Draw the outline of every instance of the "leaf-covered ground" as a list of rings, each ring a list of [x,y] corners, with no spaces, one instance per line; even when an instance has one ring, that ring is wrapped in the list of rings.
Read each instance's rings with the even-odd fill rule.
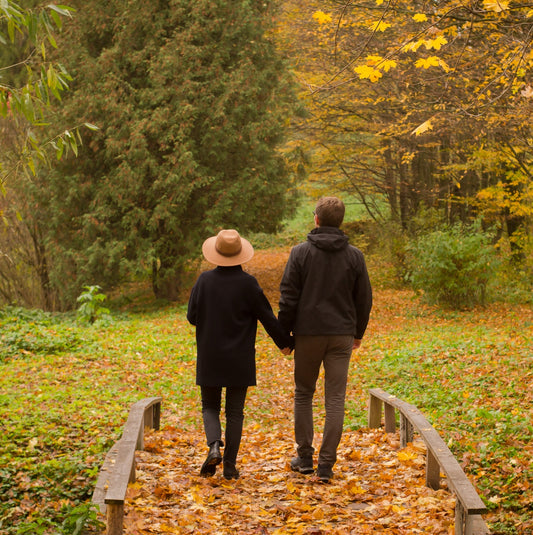
[[[162,395],[162,431],[149,437],[147,451],[139,454],[140,468],[138,484],[132,487],[127,518],[132,532],[146,530],[145,513],[158,520],[161,532],[178,520],[177,511],[187,511],[189,522],[203,520],[193,531],[208,533],[212,522],[220,529],[242,532],[233,525],[241,521],[249,532],[333,532],[332,519],[340,533],[415,533],[432,523],[432,533],[447,533],[453,520],[448,492],[433,493],[423,487],[420,444],[400,454],[393,437],[366,429],[367,389],[378,386],[419,407],[447,442],[491,510],[485,517],[495,534],[522,535],[533,533],[532,468],[533,440],[533,315],[532,308],[501,303],[467,312],[443,311],[424,306],[410,291],[383,289],[376,284],[375,306],[363,347],[354,355],[349,381],[345,437],[341,445],[335,479],[323,486],[311,478],[291,473],[286,462],[293,456],[291,358],[282,356],[260,328],[258,340],[258,385],[249,391],[240,464],[242,478],[235,482],[196,476],[206,452],[201,422],[198,387],[194,386],[194,329],[186,322],[184,305],[166,307],[130,290],[111,323],[88,328],[66,318],[52,319],[30,314],[0,316],[0,449],[0,532],[12,535],[23,533],[67,533],[79,514],[74,507],[89,500],[104,454],[119,437],[131,404],[144,396]],[[258,253],[247,269],[257,276],[274,306],[277,302],[277,287],[288,250]],[[317,397],[317,423],[323,418],[320,388]],[[378,281],[378,268],[370,265],[370,273]],[[218,516],[227,510],[223,526]]]
[[[443,534],[453,533],[454,500],[446,490],[432,491],[424,486],[424,446],[416,443],[400,451],[396,440],[378,431],[363,431],[346,433],[341,447],[337,473],[328,485],[321,484],[314,476],[304,476],[290,471],[287,461],[293,453],[289,429],[278,427],[270,433],[256,425],[246,429],[240,464],[243,476],[237,481],[227,481],[219,474],[207,479],[198,476],[200,453],[206,448],[196,433],[188,433],[179,428],[170,426],[148,440],[146,451],[139,454],[138,479],[129,489],[127,505],[126,530],[130,534],[191,533],[330,534],[415,534],[420,533]]]

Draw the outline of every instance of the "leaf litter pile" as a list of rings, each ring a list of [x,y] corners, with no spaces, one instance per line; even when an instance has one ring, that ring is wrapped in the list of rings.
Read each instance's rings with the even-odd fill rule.
[[[346,534],[357,533],[412,534],[421,533],[444,534],[453,533],[454,500],[446,490],[433,491],[424,486],[424,447],[416,442],[399,451],[395,438],[375,430],[348,433],[342,443],[335,477],[327,484],[321,484],[315,476],[306,476],[292,472],[287,462],[293,452],[287,432],[270,434],[260,430],[246,430],[240,457],[241,479],[226,481],[219,470],[214,477],[202,478],[198,474],[205,450],[204,440],[196,433],[185,433],[173,426],[168,426],[160,432],[150,435],[146,442],[146,451],[139,453],[137,482],[129,487],[126,508],[126,532],[131,534],[182,533]]]
[[[425,487],[425,446],[419,440],[400,450],[398,435],[365,428],[346,431],[340,444],[334,478],[325,485],[314,476],[291,472],[289,462],[295,451],[292,426],[292,360],[280,354],[260,328],[258,336],[257,372],[258,386],[249,389],[245,411],[245,424],[238,462],[241,479],[228,481],[223,478],[221,464],[213,477],[199,477],[199,471],[207,452],[198,405],[190,408],[192,414],[184,415],[184,406],[175,411],[166,408],[163,401],[161,431],[148,433],[145,438],[145,451],[137,452],[137,481],[129,486],[125,509],[125,532],[130,534],[184,533],[331,534],[415,534],[419,533],[452,534],[453,530],[455,500],[445,487],[437,491]],[[272,258],[259,256],[249,271],[255,275],[273,304],[277,302],[276,292],[279,281],[279,267],[271,263]],[[315,447],[319,447],[324,414],[321,376],[315,398]],[[195,367],[191,361],[189,373]]]

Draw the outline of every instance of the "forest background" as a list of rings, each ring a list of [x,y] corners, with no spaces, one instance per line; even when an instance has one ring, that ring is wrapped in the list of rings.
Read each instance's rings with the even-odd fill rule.
[[[346,198],[349,210],[345,230],[369,257],[378,288],[417,292],[422,303],[440,306],[460,322],[482,306],[508,314],[524,326],[507,345],[489,338],[465,351],[464,359],[489,352],[493,357],[474,374],[478,388],[496,366],[522,367],[505,388],[496,388],[499,407],[474,410],[481,426],[507,436],[498,446],[485,446],[478,459],[485,472],[495,456],[509,457],[520,475],[484,482],[500,533],[520,533],[520,523],[531,510],[531,501],[515,498],[530,487],[531,474],[521,469],[532,422],[509,407],[524,406],[519,394],[531,391],[531,290],[533,282],[531,144],[533,10],[527,2],[492,1],[404,2],[226,2],[221,0],[140,2],[95,0],[62,5],[4,2],[0,5],[1,29],[0,129],[2,137],[0,210],[5,223],[0,230],[0,295],[3,302],[2,361],[14,386],[21,383],[10,374],[36,360],[71,351],[85,335],[69,311],[84,304],[79,320],[95,321],[104,293],[115,296],[127,284],[149,282],[157,303],[182,302],[199,267],[198,253],[202,240],[223,227],[234,227],[250,236],[257,248],[286,247],[302,239],[306,228],[301,216],[319,195],[332,193]],[[2,469],[2,490],[11,493],[7,508],[42,492],[43,481],[92,477],[109,436],[92,446],[90,467],[58,446],[66,437],[50,437],[51,463],[43,477],[32,463],[39,444],[34,423],[23,419],[5,436],[28,447],[20,457],[12,448],[5,449],[15,468]],[[31,507],[27,526],[52,530],[60,513],[85,501],[79,489],[52,513],[45,511],[40,519]],[[6,389],[1,398],[7,408],[16,406],[15,390]],[[412,358],[419,347],[414,334],[406,340]],[[437,389],[442,411],[454,404]],[[481,332],[466,329],[462,336],[478,340]],[[9,526],[11,509],[2,512],[2,522]],[[51,312],[35,313],[14,306]],[[398,361],[398,377],[406,371]],[[432,411],[432,400],[421,406]]]

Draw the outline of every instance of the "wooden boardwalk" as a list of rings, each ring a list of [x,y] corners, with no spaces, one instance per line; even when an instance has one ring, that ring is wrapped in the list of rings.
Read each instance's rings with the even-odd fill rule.
[[[418,511],[419,504],[430,504],[433,509],[440,500],[444,513],[449,503],[455,504],[455,510],[434,533],[448,533],[452,524],[455,535],[487,535],[489,531],[481,516],[487,510],[474,488],[443,441],[418,409],[379,389],[370,390],[368,447],[361,433],[350,446],[350,433],[344,440],[344,461],[340,460],[335,470],[343,471],[328,485],[318,485],[315,479],[294,474],[288,470],[287,461],[293,448],[283,431],[272,435],[273,444],[263,446],[254,459],[254,449],[246,451],[243,446],[243,458],[255,466],[256,472],[230,484],[221,478],[201,478],[196,475],[205,452],[204,438],[194,438],[172,426],[162,433],[162,442],[158,442],[158,433],[151,433],[147,451],[143,452],[145,429],[159,429],[161,398],[143,399],[132,406],[122,437],[108,453],[92,498],[106,517],[106,535],[121,535],[125,533],[210,533],[216,524],[216,533],[233,533],[232,527],[223,530],[215,513],[212,526],[206,517],[199,523],[194,511],[208,511],[210,503],[217,502],[218,511],[233,510],[229,518],[234,517],[236,508],[252,512],[242,520],[253,533],[299,533],[296,523],[308,521],[328,529],[324,533],[375,533],[370,526],[376,521],[382,533],[431,533],[424,530],[416,531],[409,522],[417,522],[417,516],[428,519],[423,511]],[[365,460],[357,448],[371,450],[377,439],[390,450],[382,453],[379,480],[388,481],[399,475],[416,482],[413,474],[406,475],[399,469],[425,472],[418,475],[427,490],[413,489],[424,498],[415,500],[415,510],[409,513],[408,498],[399,499],[397,527],[388,527],[381,522],[394,522],[391,515],[380,517],[377,493],[365,488],[364,481],[376,477],[376,469],[363,477],[362,469],[367,469]],[[322,503],[336,520],[332,525],[329,519],[300,508],[303,496],[305,506],[315,503],[314,511],[323,511]],[[285,443],[287,451],[269,460],[269,451],[273,454],[274,440]],[[385,430],[392,438],[378,438],[374,429],[381,427],[384,406]],[[137,462],[143,466],[143,480],[135,485]],[[401,466],[397,458],[413,461],[424,455],[425,461]],[[400,422],[400,440],[395,442],[397,410]],[[359,461],[353,475],[343,465],[354,465],[353,461]],[[423,441],[412,446],[415,430]],[[150,512],[150,518],[139,518],[139,511]],[[132,517],[136,525],[125,530]],[[336,496],[337,509],[329,502]],[[170,472],[171,480],[166,479],[165,471]],[[397,451],[398,447],[405,453],[402,457]],[[386,474],[389,467],[394,474]],[[152,527],[143,531],[143,525]],[[132,515],[125,516],[129,508]]]

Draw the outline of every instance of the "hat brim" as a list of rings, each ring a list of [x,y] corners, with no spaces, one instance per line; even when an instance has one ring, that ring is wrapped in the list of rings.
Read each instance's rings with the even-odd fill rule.
[[[216,249],[216,242],[217,236],[214,236],[207,239],[202,246],[202,252],[205,259],[211,263],[220,266],[227,266],[225,267],[240,265],[250,260],[254,255],[254,251],[253,247],[249,241],[241,237],[241,250],[238,254],[230,256],[226,256],[219,253]]]

